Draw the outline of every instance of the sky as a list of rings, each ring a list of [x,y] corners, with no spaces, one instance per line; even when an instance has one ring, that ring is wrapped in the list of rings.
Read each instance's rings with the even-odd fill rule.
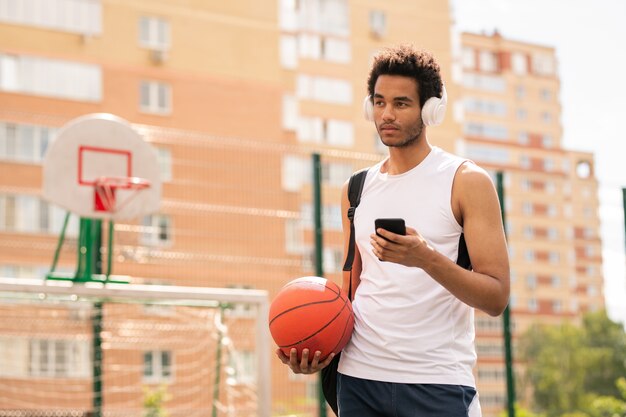
[[[626,0],[451,0],[457,30],[491,34],[496,28],[504,38],[555,47],[561,84],[560,100],[562,108],[563,147],[572,150],[593,152],[595,159],[595,175],[599,182],[600,214],[605,285],[604,289],[607,311],[611,319],[626,324],[626,266],[622,188],[626,188],[626,133],[624,129],[626,116]]]

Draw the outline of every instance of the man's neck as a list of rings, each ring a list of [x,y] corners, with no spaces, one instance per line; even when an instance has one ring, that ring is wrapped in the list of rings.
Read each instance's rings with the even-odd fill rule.
[[[382,168],[383,171],[391,175],[397,175],[408,171],[420,164],[432,150],[432,146],[428,142],[425,136],[416,141],[415,146],[401,147],[389,147],[389,159],[384,164]]]

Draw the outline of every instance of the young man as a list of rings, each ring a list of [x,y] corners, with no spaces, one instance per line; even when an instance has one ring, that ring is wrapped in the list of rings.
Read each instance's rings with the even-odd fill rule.
[[[509,295],[509,263],[498,200],[493,184],[487,173],[474,164],[431,145],[427,139],[425,122],[436,125],[426,100],[432,97],[446,99],[439,66],[429,53],[404,45],[383,50],[375,58],[368,78],[368,89],[372,106],[369,110],[383,143],[389,148],[389,157],[369,169],[354,220],[357,251],[353,268],[355,327],[351,340],[344,349],[340,360],[337,392],[340,417],[392,416],[397,417],[468,417],[481,416],[472,370],[475,363],[473,309],[477,308],[493,316],[501,314],[507,304]],[[319,363],[319,352],[304,355],[299,363],[293,351],[290,357],[278,355],[295,373],[313,373],[328,365],[331,358]],[[403,218],[407,226],[405,236],[374,228],[376,218]],[[456,264],[463,237],[473,269],[466,269]],[[344,216],[349,205],[346,184],[344,188],[342,205]],[[349,219],[344,217],[345,244],[348,248]],[[349,288],[346,278],[343,287]]]

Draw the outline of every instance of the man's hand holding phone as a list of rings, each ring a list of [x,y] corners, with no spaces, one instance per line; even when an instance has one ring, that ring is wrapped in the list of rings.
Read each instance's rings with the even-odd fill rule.
[[[423,267],[424,263],[431,252],[432,249],[421,235],[414,229],[406,227],[404,219],[398,218],[380,218],[375,220],[375,234],[371,235],[372,252],[380,261],[397,263],[401,265]]]

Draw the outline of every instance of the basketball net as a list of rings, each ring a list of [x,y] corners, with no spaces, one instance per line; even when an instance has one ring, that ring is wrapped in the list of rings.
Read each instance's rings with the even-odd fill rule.
[[[101,211],[114,213],[119,211],[141,191],[150,187],[150,181],[139,177],[109,177],[103,176],[94,181],[94,207],[95,211]],[[117,202],[116,195],[117,189],[129,190],[133,192],[122,201]]]

